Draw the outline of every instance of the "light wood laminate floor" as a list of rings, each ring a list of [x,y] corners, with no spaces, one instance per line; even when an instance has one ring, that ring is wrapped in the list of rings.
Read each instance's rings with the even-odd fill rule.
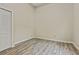
[[[75,49],[73,45],[69,43],[68,45],[68,43],[64,43],[47,40],[39,39],[32,39],[18,44],[13,48],[10,48],[0,52],[0,55],[78,55],[78,53],[77,49]]]

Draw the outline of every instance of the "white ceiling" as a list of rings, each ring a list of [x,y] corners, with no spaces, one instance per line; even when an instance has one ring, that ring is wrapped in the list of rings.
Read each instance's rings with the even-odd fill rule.
[[[30,4],[34,7],[39,7],[47,4],[49,3],[32,3]]]

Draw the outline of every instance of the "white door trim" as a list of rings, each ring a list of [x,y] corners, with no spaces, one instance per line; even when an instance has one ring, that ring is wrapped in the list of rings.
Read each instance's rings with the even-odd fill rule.
[[[13,29],[14,25],[13,27],[13,15],[14,15],[13,11],[8,10],[4,8],[0,8],[1,9],[11,13],[11,47],[12,47],[16,46],[14,44],[14,40],[13,36],[14,38],[13,34],[14,30]]]

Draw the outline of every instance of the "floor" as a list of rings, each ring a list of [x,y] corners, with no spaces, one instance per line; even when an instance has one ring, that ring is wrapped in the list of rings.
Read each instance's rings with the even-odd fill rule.
[[[47,40],[39,39],[32,39],[18,44],[13,48],[10,48],[0,52],[0,55],[78,55],[79,54],[77,50],[72,44],[68,43],[64,43]]]

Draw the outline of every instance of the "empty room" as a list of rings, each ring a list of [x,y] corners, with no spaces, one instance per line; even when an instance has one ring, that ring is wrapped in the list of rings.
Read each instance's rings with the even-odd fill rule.
[[[79,3],[0,3],[0,55],[79,55]]]

